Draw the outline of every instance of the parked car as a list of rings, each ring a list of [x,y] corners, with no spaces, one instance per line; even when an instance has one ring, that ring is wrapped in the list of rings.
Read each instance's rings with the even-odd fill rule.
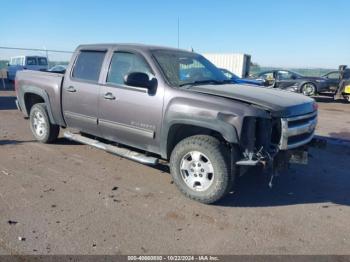
[[[48,69],[48,61],[46,57],[40,56],[18,56],[10,58],[10,60],[8,66],[7,73],[7,77],[11,82],[15,79],[17,71],[26,70],[44,71]]]
[[[327,79],[327,82],[329,86],[330,91],[336,91],[338,88],[342,79],[342,78],[347,79],[349,79],[350,77],[350,68],[345,68],[344,71],[344,77],[341,76],[341,71],[337,70],[338,71],[332,71],[324,75],[323,77]]]
[[[220,69],[227,78],[228,79],[232,81],[232,83],[241,84],[247,84],[260,86],[264,86],[266,82],[265,80],[261,80],[245,78],[241,78],[236,75],[228,70],[223,68],[220,68]]]
[[[64,74],[45,72],[23,71],[18,73],[15,82],[18,108],[28,117],[33,136],[39,141],[45,143],[54,142],[59,134],[60,127],[66,128],[65,137],[141,163],[155,165],[161,158],[163,163],[168,161],[173,179],[180,191],[190,198],[205,203],[212,203],[220,199],[229,192],[233,182],[240,172],[239,166],[261,166],[273,170],[272,175],[283,167],[287,167],[289,161],[305,163],[307,156],[307,148],[314,135],[317,119],[317,105],[313,99],[296,94],[289,94],[283,91],[229,83],[221,71],[201,55],[178,49],[141,45],[117,44],[82,45],[77,48]],[[81,132],[76,134],[68,128]]]
[[[295,72],[287,70],[271,70],[269,71],[261,72],[255,77],[256,79],[265,80],[268,82],[268,86],[298,93],[301,93],[307,96],[312,96],[318,93],[323,92],[329,90],[329,86],[326,78],[322,77],[314,77],[304,76]]]
[[[52,67],[47,71],[53,72],[62,73],[66,72],[65,71],[67,66],[65,65],[56,65]]]

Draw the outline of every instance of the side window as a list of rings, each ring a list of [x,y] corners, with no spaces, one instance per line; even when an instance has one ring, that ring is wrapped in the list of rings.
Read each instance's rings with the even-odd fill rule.
[[[133,53],[125,52],[115,52],[113,55],[110,66],[107,78],[107,83],[111,83],[120,85],[124,85],[124,76],[131,72],[142,72],[147,74],[151,74],[151,70],[144,58],[139,55]]]
[[[332,79],[339,79],[340,77],[340,73],[338,72],[331,72],[333,73],[329,73],[327,76],[327,78]]]
[[[27,59],[26,63],[28,66],[33,65],[37,65],[37,61],[35,57],[27,57]]]
[[[98,51],[81,51],[75,63],[75,65],[72,73],[72,77],[78,79],[90,81],[98,82],[99,77],[102,65],[106,52]]]
[[[292,79],[292,73],[291,73],[287,71],[278,71],[278,79],[281,80],[288,80]]]
[[[48,65],[47,64],[47,59],[43,57],[39,57],[38,60],[39,65],[44,66]]]

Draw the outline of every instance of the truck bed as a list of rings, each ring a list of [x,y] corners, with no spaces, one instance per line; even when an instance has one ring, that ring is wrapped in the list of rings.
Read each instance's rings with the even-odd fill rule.
[[[23,113],[27,116],[29,116],[29,113],[24,102],[24,98],[27,93],[39,93],[44,95],[51,108],[49,114],[57,124],[64,126],[65,125],[64,120],[62,115],[61,104],[61,89],[64,77],[64,73],[58,73],[43,71],[39,71],[25,70],[17,73],[16,78],[16,91],[18,99],[19,104]]]

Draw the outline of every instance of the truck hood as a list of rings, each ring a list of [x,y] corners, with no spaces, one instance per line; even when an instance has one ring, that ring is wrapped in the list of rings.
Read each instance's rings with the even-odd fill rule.
[[[228,98],[259,106],[271,112],[272,116],[287,117],[305,114],[315,111],[315,102],[314,100],[303,95],[281,90],[269,88],[260,88],[250,85],[226,84],[224,85],[199,85],[190,87],[189,90],[194,92]]]
[[[246,78],[235,78],[237,79],[232,79],[233,84],[234,83],[241,84],[249,84],[259,86],[263,86],[264,82],[261,80],[252,79]]]

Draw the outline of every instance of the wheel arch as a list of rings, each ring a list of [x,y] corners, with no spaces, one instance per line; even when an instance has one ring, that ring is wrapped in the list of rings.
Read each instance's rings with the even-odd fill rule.
[[[19,103],[24,106],[20,107],[23,109],[25,116],[29,117],[30,111],[33,105],[37,104],[38,103],[44,103],[51,123],[56,125],[56,122],[53,116],[50,103],[49,97],[47,93],[43,90],[37,87],[33,86],[29,86],[22,89],[24,90],[21,89],[19,97]]]
[[[225,142],[237,144],[239,140],[236,129],[234,126],[222,122],[220,123],[216,120],[209,120],[205,122],[196,120],[182,119],[184,120],[172,121],[166,129],[166,132],[163,132],[163,136],[161,141],[165,141],[161,145],[161,156],[167,160],[170,156],[172,151],[178,142],[186,138],[191,136],[200,134],[213,136]]]

